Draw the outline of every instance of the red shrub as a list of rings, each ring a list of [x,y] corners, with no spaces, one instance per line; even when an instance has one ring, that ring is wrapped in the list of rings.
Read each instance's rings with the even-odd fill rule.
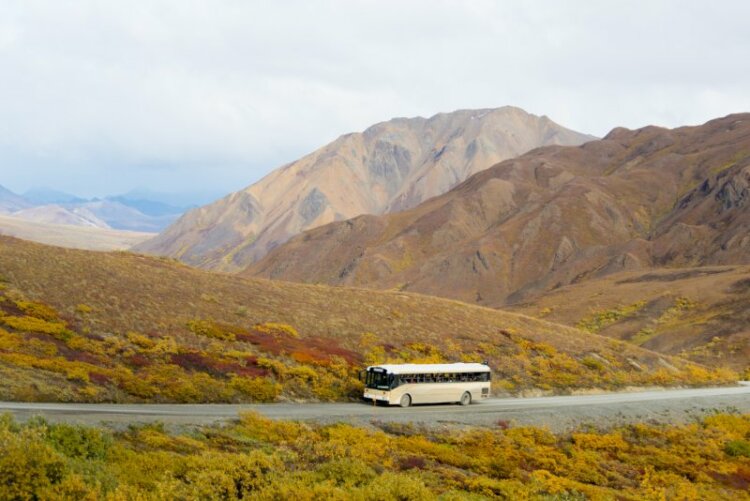
[[[68,361],[81,362],[88,363],[94,365],[100,365],[104,362],[97,356],[87,352],[71,350],[66,350],[64,353],[61,349],[61,353]]]
[[[418,469],[420,470],[425,469],[426,463],[423,457],[415,456],[408,456],[410,457],[402,458],[399,462],[399,469],[402,470]]]
[[[141,354],[134,354],[126,359],[126,361],[130,366],[139,368],[146,367],[152,365],[152,362],[145,356]]]
[[[265,377],[269,375],[269,371],[266,369],[258,367],[244,367],[238,366],[233,370],[228,371],[229,373],[233,373],[238,376],[255,378],[260,377]]]
[[[104,374],[96,372],[89,372],[89,378],[91,382],[100,385],[105,385],[111,383],[111,378]]]
[[[212,373],[215,372],[215,366],[213,362],[202,354],[196,351],[191,351],[189,352],[183,352],[171,355],[171,361],[182,368],[191,371],[195,371]]]
[[[261,351],[277,355],[288,353],[301,363],[309,363],[324,364],[331,361],[334,356],[341,357],[350,364],[358,364],[361,360],[361,356],[357,353],[339,346],[337,341],[329,338],[317,337],[296,338],[285,336],[278,336],[253,329],[243,333],[236,333],[236,339],[256,345]]]

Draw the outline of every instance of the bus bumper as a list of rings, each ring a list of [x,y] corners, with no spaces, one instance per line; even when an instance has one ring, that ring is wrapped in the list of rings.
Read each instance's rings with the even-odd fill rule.
[[[384,402],[389,402],[389,398],[384,392],[380,392],[373,390],[368,390],[364,393],[364,397],[366,400],[370,400]]]

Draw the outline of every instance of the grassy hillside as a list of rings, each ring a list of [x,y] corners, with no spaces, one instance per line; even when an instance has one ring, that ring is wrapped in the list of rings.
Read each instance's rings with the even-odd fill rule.
[[[750,369],[750,266],[732,266],[667,269],[623,273],[560,288],[528,303],[514,306],[512,310],[548,319],[614,338],[625,340],[656,351],[683,356],[705,364],[729,366],[742,371]]]
[[[679,359],[664,357],[636,346],[545,321],[443,299],[407,294],[276,282],[205,272],[166,260],[120,252],[102,253],[56,248],[0,236],[0,373],[3,383],[0,398],[93,401],[253,401],[286,398],[340,399],[358,395],[362,389],[354,376],[363,364],[404,361],[417,362],[488,360],[495,371],[495,391],[516,392],[532,389],[563,391],[579,388],[718,383],[732,380],[736,375],[721,371],[711,371]]]
[[[589,429],[558,435],[533,427],[514,428],[501,421],[497,429],[467,430],[422,429],[403,425],[380,425],[380,429],[362,429],[343,424],[319,426],[273,421],[248,413],[237,422],[224,427],[204,428],[189,434],[170,433],[158,425],[134,426],[119,432],[60,424],[50,425],[38,420],[20,426],[9,419],[0,420],[0,499],[207,499],[386,500],[479,499],[620,500],[747,500],[750,481],[750,416],[719,414],[693,424],[678,426],[633,425],[605,432]]]

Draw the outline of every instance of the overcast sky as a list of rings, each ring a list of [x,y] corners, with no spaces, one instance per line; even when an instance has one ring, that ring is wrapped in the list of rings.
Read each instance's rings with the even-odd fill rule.
[[[515,105],[577,130],[601,136],[616,126],[697,124],[718,116],[750,110],[750,2],[646,1],[642,2],[420,1],[201,1],[3,0],[0,4],[0,184],[20,193],[33,186],[49,186],[89,197],[121,192],[140,186],[163,191],[232,191],[250,184],[274,168],[319,147],[341,135],[396,116],[430,116],[440,111]]]

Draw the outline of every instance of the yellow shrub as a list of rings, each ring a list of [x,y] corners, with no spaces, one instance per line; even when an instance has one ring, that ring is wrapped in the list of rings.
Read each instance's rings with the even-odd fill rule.
[[[206,320],[190,320],[187,325],[188,329],[194,333],[201,336],[217,339],[232,341],[236,338],[235,334],[229,331],[212,321]]]
[[[278,335],[283,335],[295,338],[299,338],[299,334],[295,328],[289,325],[281,323],[269,322],[265,322],[267,323],[255,324],[254,329],[267,334]]]
[[[143,349],[149,349],[153,348],[156,344],[153,340],[146,336],[142,334],[135,332],[129,332],[125,335],[128,341]]]
[[[275,400],[281,392],[281,385],[264,378],[253,378],[233,376],[230,380],[229,384],[231,388],[235,390],[241,394],[243,398],[248,398],[252,401],[261,402],[270,402]]]
[[[60,339],[65,339],[74,334],[61,322],[52,322],[34,317],[27,317],[6,316],[0,318],[0,322],[16,330],[24,332],[41,333],[49,334]]]
[[[76,305],[75,311],[79,314],[84,315],[92,312],[93,308],[85,304],[81,304]]]
[[[575,433],[572,437],[574,444],[582,449],[603,450],[613,452],[628,450],[628,445],[623,438],[621,434],[617,433],[604,434],[584,433]]]
[[[59,315],[53,308],[45,304],[36,302],[19,300],[14,303],[26,314],[26,315],[47,321],[53,321],[51,322],[59,321]]]
[[[13,350],[17,348],[20,344],[22,339],[18,335],[10,333],[1,328],[0,329],[0,349],[5,350]]]

